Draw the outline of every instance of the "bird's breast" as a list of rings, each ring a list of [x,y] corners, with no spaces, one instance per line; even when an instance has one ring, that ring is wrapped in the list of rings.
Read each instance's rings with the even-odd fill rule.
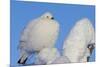
[[[35,50],[39,50],[45,47],[52,47],[54,44],[57,37],[58,30],[59,28],[55,25],[57,24],[52,23],[54,24],[50,23],[40,23],[36,24],[32,30],[31,30],[28,38],[30,39],[28,39],[30,44],[31,44],[32,48],[33,46]]]
[[[33,32],[29,35],[34,36],[32,35],[37,36],[40,38],[41,37],[45,38],[46,37],[47,38],[55,35],[56,34],[58,29],[55,23],[43,22],[41,23],[36,24],[36,26],[34,27],[35,28],[30,31]]]

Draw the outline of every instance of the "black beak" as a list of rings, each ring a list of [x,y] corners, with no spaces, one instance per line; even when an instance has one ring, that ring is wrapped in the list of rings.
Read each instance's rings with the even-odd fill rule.
[[[50,18],[53,20],[54,18],[55,17]]]

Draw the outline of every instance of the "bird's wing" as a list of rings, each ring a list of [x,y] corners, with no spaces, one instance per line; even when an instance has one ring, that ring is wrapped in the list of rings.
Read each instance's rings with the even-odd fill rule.
[[[22,42],[27,40],[29,32],[31,31],[32,28],[33,30],[35,23],[36,25],[37,20],[32,20],[32,21],[28,23],[28,24],[23,30],[21,34],[20,42],[21,41]]]
[[[31,30],[34,26],[36,24],[37,20],[32,20],[32,21],[28,23],[28,24],[23,30],[21,33],[20,40],[20,42],[17,48],[20,49],[18,48],[23,48],[26,43],[28,38],[28,34],[29,34]]]

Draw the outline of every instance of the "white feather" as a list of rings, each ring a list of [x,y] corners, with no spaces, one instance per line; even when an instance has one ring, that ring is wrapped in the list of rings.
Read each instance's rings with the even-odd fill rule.
[[[68,36],[64,42],[64,47],[63,45],[64,52],[63,50],[63,55],[68,57],[71,62],[80,62],[80,58],[81,60],[85,55],[87,57],[88,54],[91,54],[87,52],[87,45],[95,42],[94,39],[94,29],[90,21],[86,18],[84,19],[83,19],[77,22],[70,32]]]
[[[29,53],[36,52],[38,52],[44,48],[49,47],[54,47],[56,41],[58,36],[59,30],[59,25],[57,21],[51,18],[54,16],[50,15],[52,14],[48,12],[42,15],[42,16],[38,18],[33,20],[26,26],[21,35],[20,41],[20,45],[19,46],[21,50],[21,52],[25,51]]]
[[[58,57],[60,57],[60,54],[56,48],[43,48],[45,49],[41,50],[36,59],[35,64],[50,64]]]
[[[65,56],[61,56],[57,58],[50,64],[61,64],[70,63],[70,60]]]

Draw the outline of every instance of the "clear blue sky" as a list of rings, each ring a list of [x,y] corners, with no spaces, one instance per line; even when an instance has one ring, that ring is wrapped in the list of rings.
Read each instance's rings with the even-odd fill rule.
[[[52,13],[55,18],[55,20],[57,20],[59,22],[60,26],[60,34],[56,43],[56,44],[55,48],[56,46],[60,52],[61,51],[62,45],[65,38],[66,36],[67,38],[67,35],[76,22],[76,21],[80,20],[80,19],[85,17],[89,18],[95,28],[95,8],[94,6],[90,6],[76,5],[66,4],[68,5],[64,4],[55,4],[45,3],[29,2],[24,2],[12,1],[11,4],[11,65],[16,65],[19,58],[18,54],[19,56],[19,53],[17,48],[19,44],[19,42],[20,34],[23,29],[27,24],[29,21],[38,17],[44,13],[49,11],[50,12]],[[94,51],[91,57],[90,61],[94,61],[95,59],[95,51]],[[33,60],[34,59],[30,60],[26,63],[31,63]]]

